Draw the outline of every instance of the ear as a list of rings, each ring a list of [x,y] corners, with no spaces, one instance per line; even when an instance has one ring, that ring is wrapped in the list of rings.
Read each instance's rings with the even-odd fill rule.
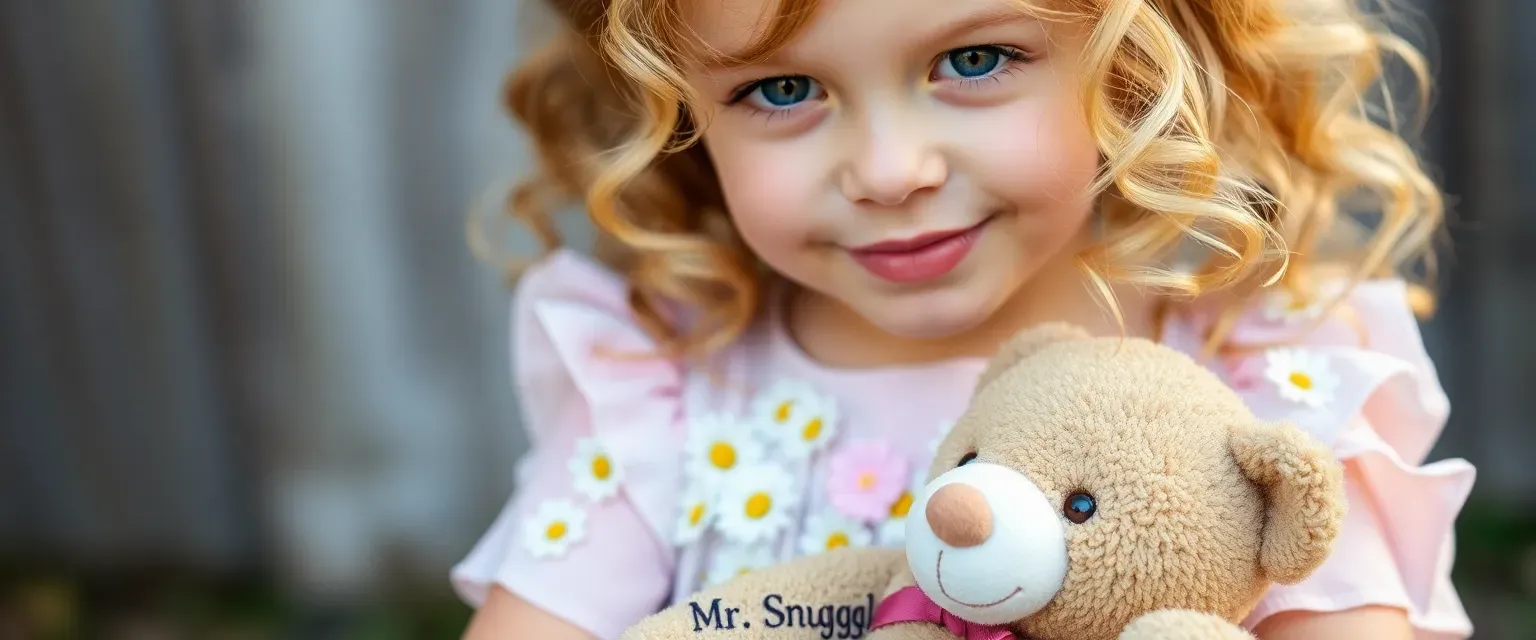
[[[1246,476],[1263,490],[1267,503],[1259,563],[1267,578],[1281,584],[1294,584],[1306,578],[1327,558],[1341,529],[1346,507],[1342,467],[1330,449],[1299,429],[1287,423],[1258,423],[1235,428],[1232,435],[1231,449],[1238,465]]]
[[[1091,339],[1091,335],[1084,329],[1076,325],[1054,322],[1037,325],[1021,331],[1005,343],[989,363],[981,375],[977,385],[977,389],[984,387],[1004,371],[1051,345],[1067,341]]]

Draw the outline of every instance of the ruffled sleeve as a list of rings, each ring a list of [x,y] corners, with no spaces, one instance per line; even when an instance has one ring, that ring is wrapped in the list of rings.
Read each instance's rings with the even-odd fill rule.
[[[655,345],[628,314],[624,284],[611,273],[571,252],[556,253],[525,275],[513,299],[511,352],[514,377],[530,448],[518,465],[514,494],[489,529],[451,573],[454,588],[466,602],[478,607],[496,585],[602,638],[616,638],[623,629],[663,606],[669,596],[675,559],[669,540],[673,509],[681,486],[680,371],[675,362],[645,356]]]
[[[1406,285],[1397,279],[1363,282],[1320,324],[1311,323],[1319,308],[1290,308],[1281,301],[1256,311],[1235,325],[1230,342],[1236,347],[1260,346],[1226,362],[1225,373],[1261,419],[1290,421],[1331,445],[1344,464],[1349,506],[1341,536],[1330,559],[1302,584],[1273,587],[1247,620],[1251,628],[1270,615],[1289,610],[1331,612],[1375,604],[1406,610],[1419,638],[1463,638],[1471,635],[1471,624],[1450,581],[1453,526],[1474,482],[1475,469],[1463,459],[1424,462],[1446,422],[1450,407],[1408,304]]]

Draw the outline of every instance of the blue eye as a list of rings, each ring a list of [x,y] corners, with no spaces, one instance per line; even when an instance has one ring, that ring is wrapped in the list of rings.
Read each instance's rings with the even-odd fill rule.
[[[939,78],[966,79],[984,78],[997,72],[1009,62],[1026,60],[1022,52],[1009,48],[992,45],[987,45],[950,50],[939,60],[939,67],[934,74]]]
[[[816,89],[816,82],[807,76],[784,76],[764,80],[749,86],[741,95],[740,98],[756,99],[762,103],[755,106],[767,109],[782,109],[794,106],[812,97]]]
[[[1071,522],[1075,524],[1082,524],[1092,517],[1096,511],[1096,502],[1092,495],[1084,492],[1076,492],[1069,496],[1065,502],[1063,509],[1064,516]]]
[[[984,48],[951,51],[947,56],[949,64],[963,77],[975,77],[984,75],[996,69],[1002,60],[1002,56],[995,51]]]

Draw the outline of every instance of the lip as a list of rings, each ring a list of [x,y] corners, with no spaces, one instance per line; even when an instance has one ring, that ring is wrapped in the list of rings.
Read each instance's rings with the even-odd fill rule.
[[[887,241],[849,249],[850,256],[873,275],[895,283],[914,283],[938,278],[950,272],[968,255],[983,229],[994,217],[989,217],[979,223],[964,229],[928,233],[906,239]]]

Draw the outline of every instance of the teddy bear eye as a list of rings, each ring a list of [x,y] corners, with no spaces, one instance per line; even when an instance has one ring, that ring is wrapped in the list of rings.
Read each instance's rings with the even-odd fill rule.
[[[1096,510],[1096,502],[1092,495],[1084,492],[1075,492],[1067,497],[1063,508],[1063,512],[1067,519],[1075,524],[1082,524],[1091,518]]]
[[[971,452],[966,454],[961,458],[956,466],[959,467],[968,464],[973,461],[977,458],[977,454],[975,452]]]

